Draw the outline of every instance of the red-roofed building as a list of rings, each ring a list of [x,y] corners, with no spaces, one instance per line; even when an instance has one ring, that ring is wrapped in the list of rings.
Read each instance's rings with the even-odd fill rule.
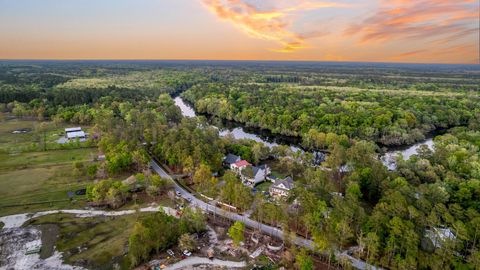
[[[234,171],[239,172],[248,166],[252,165],[247,161],[245,160],[240,160],[230,165],[231,169]]]

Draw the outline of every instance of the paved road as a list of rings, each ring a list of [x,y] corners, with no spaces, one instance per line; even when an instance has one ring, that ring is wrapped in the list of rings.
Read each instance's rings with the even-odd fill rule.
[[[268,235],[282,239],[283,237],[283,232],[281,229],[264,224],[251,219],[242,215],[227,211],[213,205],[211,205],[197,198],[178,184],[158,163],[152,160],[150,164],[152,169],[163,178],[171,179],[174,183],[175,190],[182,197],[191,202],[191,204],[203,210],[203,211],[224,217],[233,221],[241,221],[247,226],[251,228],[257,229]],[[367,269],[376,270],[380,270],[382,269],[368,264],[349,255],[345,252],[339,251],[335,253],[337,257],[344,257],[351,261],[353,267],[364,270]],[[313,241],[298,236],[292,240],[295,244],[313,250],[314,246]]]

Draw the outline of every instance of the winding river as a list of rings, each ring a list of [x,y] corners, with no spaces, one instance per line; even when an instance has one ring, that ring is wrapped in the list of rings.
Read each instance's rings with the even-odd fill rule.
[[[220,136],[224,136],[231,134],[236,139],[249,139],[266,144],[269,148],[280,145],[288,145],[294,152],[299,151],[304,151],[298,145],[290,142],[281,136],[277,136],[270,134],[267,132],[260,134],[256,129],[244,127],[240,124],[236,124],[231,122],[221,124],[221,126],[213,123],[210,120],[210,125],[219,129]],[[410,146],[403,147],[387,150],[385,154],[380,157],[384,165],[388,167],[388,169],[392,170],[396,169],[395,158],[400,154],[405,160],[418,153],[418,151],[421,145],[425,145],[433,151],[433,136],[426,139]],[[194,117],[197,115],[194,109],[179,96],[174,98],[175,103],[181,110],[183,116],[188,117]]]

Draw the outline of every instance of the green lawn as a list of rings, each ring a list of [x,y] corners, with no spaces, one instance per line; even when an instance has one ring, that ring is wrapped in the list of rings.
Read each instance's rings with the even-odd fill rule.
[[[92,161],[94,157],[98,151],[94,148],[83,148],[79,149],[57,150],[44,151],[36,152],[31,152],[12,154],[0,154],[0,170],[10,170],[16,168],[22,168],[35,166],[56,165],[62,164],[71,163],[75,161]]]
[[[45,132],[39,130],[42,121],[13,119],[6,121],[0,123],[0,153],[13,153],[26,152],[39,151],[44,149],[44,139],[46,139],[47,145],[47,149],[75,148],[75,146],[71,147],[67,145],[61,145],[56,142],[59,138],[64,136],[64,128],[73,126],[70,124],[54,124],[53,122],[43,121],[48,126]],[[13,134],[12,132],[17,130],[29,130],[25,133]],[[89,131],[90,127],[82,126],[83,130]],[[88,142],[78,144],[81,146],[87,146]]]
[[[78,180],[71,175],[72,165],[62,165],[58,166],[52,166],[6,171],[0,172],[0,186],[5,188],[0,189],[0,216],[18,213],[65,208],[75,208],[84,207],[83,196],[75,196],[76,202],[71,202],[66,194],[70,191],[73,192],[81,188],[85,188],[89,181],[83,180]]]
[[[83,188],[91,181],[85,176],[79,177],[73,175],[73,163],[76,161],[91,162],[98,151],[96,148],[88,148],[40,151],[42,147],[29,147],[37,143],[41,138],[35,128],[42,122],[26,120],[11,120],[0,123],[0,187],[0,216],[28,212],[65,208],[77,208],[86,206],[82,196],[75,196],[73,202],[68,198],[67,193]],[[47,141],[55,143],[63,129],[63,125],[53,126],[47,132]],[[13,130],[28,129],[29,133],[12,134]]]
[[[40,139],[35,132],[35,127],[38,123],[37,121],[17,120],[8,120],[0,123],[0,152],[5,152],[7,153],[20,151],[31,148],[38,143]],[[28,129],[29,133],[11,134],[14,130]]]
[[[255,186],[256,190],[260,192],[269,191],[269,187],[273,184],[269,181],[265,181]]]
[[[280,162],[276,160],[269,160],[265,162],[270,168],[271,170],[271,175],[276,177],[279,178],[285,178],[288,174],[288,173],[285,168],[281,166]]]
[[[54,224],[59,227],[59,234],[56,241],[56,249],[63,253],[65,262],[69,264],[74,264],[85,266],[90,269],[111,269],[114,262],[118,262],[122,269],[128,269],[128,264],[124,255],[130,233],[137,218],[137,215],[130,215],[115,217],[107,217],[77,218],[72,215],[66,214],[59,214],[55,215],[50,215],[38,218],[27,223],[26,225]],[[149,214],[140,214],[144,216]]]

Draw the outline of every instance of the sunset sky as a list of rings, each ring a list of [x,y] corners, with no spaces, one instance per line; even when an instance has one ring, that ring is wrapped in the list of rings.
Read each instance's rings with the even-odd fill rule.
[[[339,61],[424,62],[431,63],[479,63],[479,0],[352,0],[332,1],[300,0],[0,0],[0,59],[204,59],[253,60],[306,60]]]

